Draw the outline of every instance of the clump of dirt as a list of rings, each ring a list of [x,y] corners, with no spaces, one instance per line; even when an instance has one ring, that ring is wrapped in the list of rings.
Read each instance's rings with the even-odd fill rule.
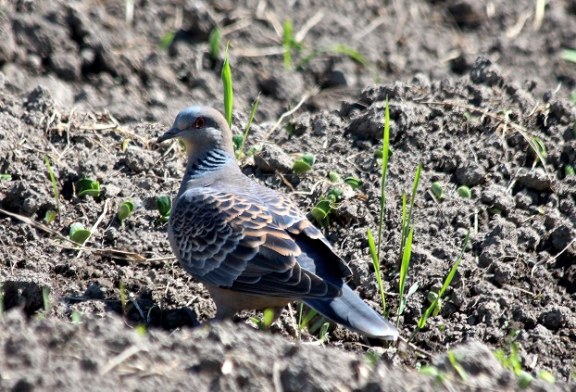
[[[314,2],[289,9],[287,5],[218,2],[189,4],[137,2],[131,22],[117,4],[90,1],[43,3],[16,0],[0,12],[0,278],[3,308],[0,339],[6,355],[0,356],[1,388],[112,389],[122,381],[131,389],[156,390],[159,385],[190,388],[314,390],[340,387],[350,390],[438,389],[434,379],[408,370],[427,362],[455,389],[515,389],[518,378],[495,361],[491,352],[516,346],[525,372],[550,371],[559,381],[553,386],[534,380],[533,389],[572,388],[576,340],[576,177],[569,171],[576,166],[576,108],[567,98],[576,78],[576,70],[560,58],[561,50],[575,42],[569,4],[550,2],[542,19],[532,15],[533,1],[481,7],[466,1],[413,1],[405,6],[336,2],[328,9]],[[391,153],[382,259],[389,317],[398,322],[402,335],[410,338],[429,302],[429,293],[438,291],[469,230],[472,238],[437,316],[406,345],[386,346],[337,327],[331,328],[325,349],[306,331],[300,338],[293,311],[286,311],[268,335],[243,326],[255,313],[240,314],[235,324],[200,326],[214,315],[214,306],[205,289],[177,266],[166,241],[166,222],[157,210],[157,196],[173,196],[179,185],[185,157],[179,144],[156,145],[154,141],[183,107],[198,103],[221,107],[220,58],[211,58],[207,40],[218,25],[224,42],[230,40],[236,98],[233,128],[239,134],[247,123],[250,104],[261,91],[261,104],[245,150],[255,152],[242,162],[245,173],[293,198],[307,212],[336,187],[342,195],[322,229],[354,272],[351,284],[369,304],[379,309],[381,301],[368,250],[366,228],[376,233],[380,201],[380,159],[385,99],[391,104]],[[419,284],[402,315],[396,316],[402,195],[410,192],[417,165],[423,165],[414,211],[415,231],[408,287]],[[303,48],[293,53],[293,67],[284,67],[281,34],[284,19],[290,19]],[[69,229],[76,222],[92,231],[84,250],[69,241]],[[295,175],[291,164],[305,152],[317,156],[312,172]],[[78,180],[96,179],[102,187],[97,196],[77,196]],[[131,216],[121,223],[115,212],[127,200],[136,206]],[[429,191],[434,181],[442,185],[442,197]],[[144,324],[148,332],[142,337],[130,330]],[[464,380],[447,348],[469,377]],[[470,198],[459,196],[462,185],[470,188]],[[357,190],[341,179],[357,178]]]

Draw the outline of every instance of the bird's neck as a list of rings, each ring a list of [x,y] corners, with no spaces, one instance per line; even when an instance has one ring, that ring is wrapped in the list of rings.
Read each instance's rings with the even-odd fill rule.
[[[199,179],[206,176],[209,176],[228,165],[234,164],[235,157],[229,153],[222,149],[217,148],[215,149],[211,149],[206,152],[195,159],[189,159],[186,170],[185,177],[191,180],[195,179]]]

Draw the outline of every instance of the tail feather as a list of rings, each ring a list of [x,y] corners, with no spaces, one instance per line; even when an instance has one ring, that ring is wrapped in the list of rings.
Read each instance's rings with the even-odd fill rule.
[[[398,337],[398,332],[395,326],[381,316],[361,299],[347,284],[342,285],[342,295],[336,298],[322,299],[309,299],[303,300],[306,304],[327,318],[352,330],[369,336],[386,340],[396,340]]]

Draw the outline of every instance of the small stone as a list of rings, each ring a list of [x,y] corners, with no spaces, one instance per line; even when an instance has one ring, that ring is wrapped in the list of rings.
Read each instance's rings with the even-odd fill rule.
[[[527,172],[518,174],[516,181],[518,185],[526,188],[540,192],[552,192],[552,181],[544,171],[540,168],[536,168]]]
[[[481,184],[485,182],[485,177],[486,173],[483,167],[479,165],[470,163],[469,165],[463,166],[457,168],[455,174],[457,180],[459,184],[466,185],[472,187]]]
[[[571,313],[569,308],[562,306],[555,305],[549,307],[542,312],[538,318],[538,321],[547,328],[551,330],[557,330],[561,328],[565,327],[568,322],[570,317],[574,318],[574,316],[570,316]]]
[[[280,147],[272,144],[264,144],[260,152],[254,155],[254,160],[256,167],[265,173],[273,173],[277,172],[282,173],[288,173],[292,172],[293,161],[290,156],[283,151]]]

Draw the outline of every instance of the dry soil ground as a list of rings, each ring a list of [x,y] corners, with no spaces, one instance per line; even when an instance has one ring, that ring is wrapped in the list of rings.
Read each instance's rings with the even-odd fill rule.
[[[536,379],[528,386],[535,390],[572,390],[576,388],[576,176],[569,171],[576,166],[576,109],[570,98],[576,88],[576,64],[564,59],[562,50],[576,46],[575,1],[403,1],[213,1],[135,1],[131,18],[124,1],[0,1],[0,294],[0,390],[273,390],[277,391],[358,390],[518,390],[520,378],[495,359],[494,352],[517,347],[520,368],[536,377],[543,369],[556,376],[555,384]],[[154,142],[183,107],[198,103],[223,108],[220,74],[224,45],[229,41],[235,94],[234,130],[244,130],[252,102],[260,93],[260,105],[247,144],[257,153],[242,161],[245,173],[293,198],[307,212],[336,187],[344,194],[323,230],[355,273],[351,285],[376,309],[381,302],[367,244],[366,228],[377,231],[380,190],[380,163],[374,152],[380,149],[385,99],[390,101],[392,150],[381,261],[389,314],[408,340],[428,303],[429,291],[437,291],[460,250],[468,228],[472,238],[438,315],[407,344],[391,345],[365,339],[336,326],[323,345],[307,332],[299,337],[295,305],[267,332],[256,331],[247,312],[231,323],[208,324],[215,310],[206,291],[175,264],[166,239],[166,224],[155,207],[158,195],[174,196],[183,171],[184,154],[178,143],[157,146]],[[415,200],[413,253],[408,285],[419,284],[401,316],[396,318],[402,193],[409,192],[417,165],[423,165],[420,187]],[[291,67],[284,63],[282,38],[285,21],[291,21],[300,49],[293,49]],[[69,227],[78,221],[93,231],[83,250],[68,241]],[[291,162],[305,152],[317,156],[312,172],[295,175]],[[99,196],[78,197],[76,185],[84,177],[100,181]],[[359,189],[327,179],[330,171],[362,180]],[[208,40],[217,25],[222,33],[220,56],[211,56]],[[115,213],[127,199],[136,205],[133,214],[121,225]],[[433,197],[429,189],[436,180],[443,185],[443,198]],[[456,189],[464,184],[471,189],[471,198],[461,198]],[[54,172],[57,196],[51,182],[46,161]],[[429,364],[437,376],[416,370]],[[56,211],[55,221],[45,222],[47,211]]]

